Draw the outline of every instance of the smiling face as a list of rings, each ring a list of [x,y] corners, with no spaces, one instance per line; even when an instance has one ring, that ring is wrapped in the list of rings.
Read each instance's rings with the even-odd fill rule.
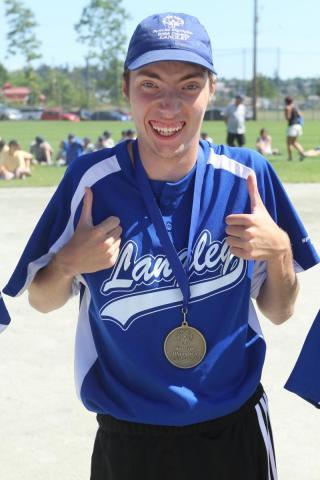
[[[138,133],[140,155],[149,177],[161,179],[174,180],[182,177],[191,169],[196,160],[201,126],[204,114],[210,98],[214,91],[214,85],[206,70],[194,64],[181,62],[166,61],[150,64],[130,73],[129,81],[124,86],[124,92],[128,96],[131,107],[132,116]]]

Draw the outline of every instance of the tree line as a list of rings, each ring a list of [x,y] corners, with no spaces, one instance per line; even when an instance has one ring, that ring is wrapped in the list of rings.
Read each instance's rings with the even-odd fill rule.
[[[21,55],[24,61],[24,67],[15,71],[9,71],[0,62],[0,86],[7,82],[15,86],[28,86],[31,91],[28,102],[31,105],[38,105],[40,94],[45,95],[47,106],[60,106],[66,108],[84,108],[91,109],[103,104],[122,105],[121,82],[123,59],[125,53],[124,48],[126,44],[125,25],[130,16],[122,5],[122,0],[90,0],[87,6],[83,8],[79,20],[74,26],[77,38],[84,52],[83,66],[70,68],[68,65],[56,67],[44,64],[36,68],[33,64],[41,59],[41,43],[36,34],[37,21],[35,15],[30,8],[26,7],[22,0],[4,0],[7,26],[6,50],[7,56]],[[300,78],[285,80],[258,75],[257,82],[258,96],[267,98],[272,100],[283,94],[291,92],[303,99],[310,95],[320,96],[320,79],[304,79]],[[236,79],[221,79],[229,88],[231,97],[235,92],[239,92],[250,97],[252,93],[252,82]],[[225,96],[218,94],[216,100],[217,104],[227,102]]]

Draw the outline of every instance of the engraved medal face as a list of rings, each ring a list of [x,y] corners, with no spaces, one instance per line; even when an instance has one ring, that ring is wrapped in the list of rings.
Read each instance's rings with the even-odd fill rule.
[[[167,359],[174,365],[179,368],[191,368],[199,364],[205,356],[206,350],[206,341],[202,334],[196,329],[187,325],[183,325],[171,331],[166,337],[164,345],[164,351]]]

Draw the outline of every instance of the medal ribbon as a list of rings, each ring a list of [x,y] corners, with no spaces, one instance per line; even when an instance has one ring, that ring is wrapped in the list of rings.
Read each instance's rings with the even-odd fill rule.
[[[199,147],[196,168],[196,173],[193,197],[190,227],[188,241],[188,245],[185,269],[167,232],[161,212],[155,198],[146,173],[140,158],[138,147],[138,140],[133,142],[133,152],[136,171],[136,176],[138,183],[146,208],[153,223],[157,234],[168,259],[171,267],[183,296],[183,313],[186,314],[190,297],[190,289],[188,275],[194,238],[196,234],[199,220],[201,194],[207,161],[202,146]]]

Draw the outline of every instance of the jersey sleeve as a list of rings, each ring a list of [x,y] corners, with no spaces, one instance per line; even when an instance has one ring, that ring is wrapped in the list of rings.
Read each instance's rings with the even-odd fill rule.
[[[259,191],[262,199],[270,215],[280,228],[287,232],[290,239],[294,262],[294,268],[297,273],[308,269],[319,263],[320,259],[310,238],[296,210],[288,196],[281,182],[273,168],[269,162],[264,161],[263,167],[256,170]],[[254,299],[258,296],[260,288],[266,277],[266,262],[255,262],[255,266],[253,276],[251,288],[251,295]]]
[[[26,290],[39,270],[47,265],[53,257],[70,239],[74,232],[75,216],[78,211],[79,206],[83,198],[85,186],[81,184],[77,185],[73,178],[68,169],[56,191],[49,202],[35,228],[9,281],[3,290],[4,294],[14,297],[20,295]],[[73,293],[76,294],[79,289],[79,279],[75,279],[73,283]]]
[[[302,348],[297,361],[284,387],[286,389],[296,394],[312,404],[316,407],[320,408],[320,337],[320,311],[319,311],[310,329]]]
[[[11,320],[10,316],[3,299],[1,292],[0,293],[0,333],[8,326]]]

